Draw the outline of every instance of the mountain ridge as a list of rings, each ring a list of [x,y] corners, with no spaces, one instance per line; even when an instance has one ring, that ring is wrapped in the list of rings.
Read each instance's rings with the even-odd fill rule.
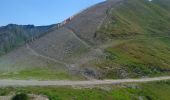
[[[26,25],[9,24],[6,26],[4,26],[0,27],[0,55],[1,55],[5,54],[9,52],[15,48],[20,46],[27,42],[39,37],[42,35],[55,25],[43,26]]]

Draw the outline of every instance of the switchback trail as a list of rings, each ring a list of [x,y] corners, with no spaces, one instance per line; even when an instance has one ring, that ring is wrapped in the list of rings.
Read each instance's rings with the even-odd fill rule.
[[[108,84],[111,85],[125,83],[131,83],[136,82],[134,83],[150,82],[155,81],[170,80],[170,76],[164,76],[162,77],[147,78],[135,79],[125,79],[109,80],[95,80],[79,81],[71,81],[67,80],[63,81],[64,80],[59,81],[61,80],[53,81],[47,81],[31,80],[0,80],[0,87],[13,87],[17,86],[19,87],[34,86],[82,86],[97,85],[104,85]]]

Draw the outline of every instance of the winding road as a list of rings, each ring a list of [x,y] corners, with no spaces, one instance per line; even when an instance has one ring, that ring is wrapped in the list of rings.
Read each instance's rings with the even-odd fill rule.
[[[109,80],[95,80],[79,81],[71,81],[67,80],[63,81],[65,80],[47,81],[31,80],[0,80],[0,87],[18,87],[33,86],[82,86],[97,85],[111,85],[125,83],[131,83],[136,82],[134,83],[150,82],[155,81],[170,80],[170,76],[166,76],[162,77],[149,78],[133,79],[125,79]]]

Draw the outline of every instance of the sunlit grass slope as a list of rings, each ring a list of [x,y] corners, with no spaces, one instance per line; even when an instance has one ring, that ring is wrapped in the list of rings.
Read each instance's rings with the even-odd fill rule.
[[[167,0],[153,0],[151,3],[147,0],[126,0],[120,4],[115,8],[108,11],[109,18],[110,20],[104,25],[102,27],[98,32],[98,38],[105,40],[111,39],[114,40],[120,39],[124,41],[119,44],[115,46],[115,45],[109,47],[104,51],[107,55],[106,59],[104,59],[102,63],[96,65],[104,70],[104,77],[109,78],[118,78],[133,77],[152,76],[169,74],[170,68],[170,8],[168,5],[170,2]]]

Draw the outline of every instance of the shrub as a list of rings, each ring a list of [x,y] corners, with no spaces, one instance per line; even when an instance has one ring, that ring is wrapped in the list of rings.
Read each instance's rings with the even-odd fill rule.
[[[17,94],[11,99],[14,100],[29,100],[29,99],[28,95],[24,93],[19,93],[21,94]]]

